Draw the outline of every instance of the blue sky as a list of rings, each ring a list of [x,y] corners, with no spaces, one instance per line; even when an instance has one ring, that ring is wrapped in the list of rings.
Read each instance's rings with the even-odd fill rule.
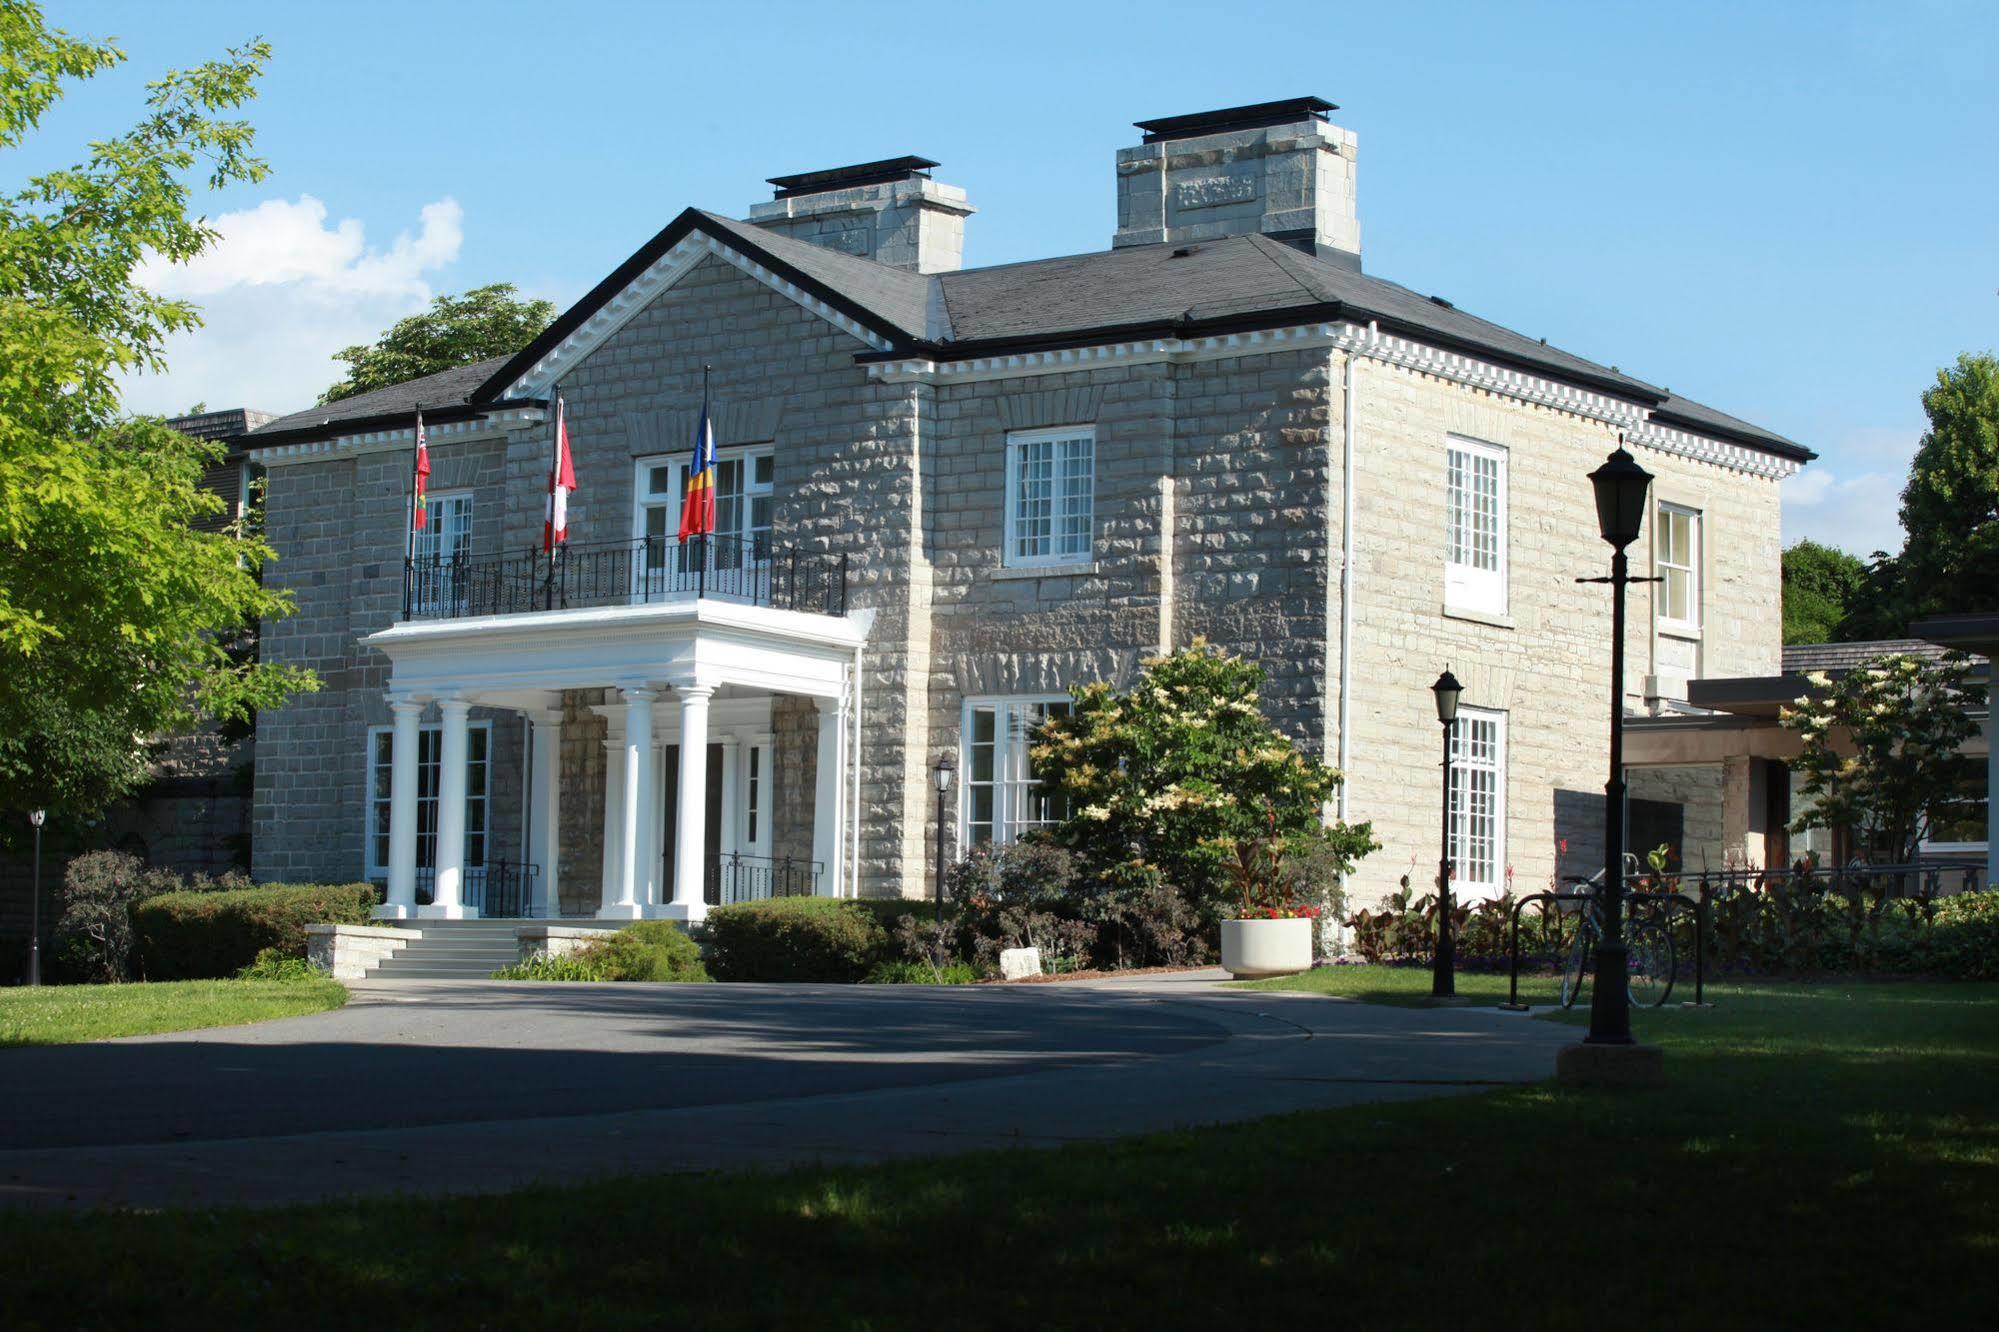
[[[146,78],[261,33],[277,50],[252,117],[273,173],[263,184],[203,198],[228,240],[192,271],[154,279],[205,303],[210,326],[178,347],[170,375],[131,386],[134,408],[169,411],[194,402],[296,410],[337,375],[327,355],[443,293],[501,279],[567,304],[690,203],[741,216],[773,175],[911,152],[933,157],[980,211],[967,226],[969,266],[1105,248],[1114,225],[1113,151],[1136,140],[1132,120],[1313,92],[1342,105],[1334,120],[1359,133],[1360,205],[1366,268],[1801,440],[1823,458],[1785,486],[1785,531],[1865,551],[1900,545],[1894,503],[1923,422],[1918,393],[1956,353],[1999,345],[1999,180],[1989,150],[1999,111],[1999,23],[1986,3],[1625,5],[971,4],[918,6],[422,3],[295,4],[95,0],[50,9],[73,33],[119,38],[132,64],[71,97],[8,174],[72,159],[85,139],[129,122]]]

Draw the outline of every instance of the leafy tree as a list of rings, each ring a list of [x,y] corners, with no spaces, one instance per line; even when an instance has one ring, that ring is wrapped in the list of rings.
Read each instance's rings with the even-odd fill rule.
[[[457,367],[520,351],[552,322],[556,309],[546,300],[518,301],[513,284],[499,283],[475,288],[460,296],[436,296],[429,310],[397,321],[373,346],[352,345],[337,353],[335,358],[349,365],[347,376],[320,395],[321,405]]]
[[[1970,765],[1958,749],[1978,728],[1967,712],[1969,662],[1954,653],[1936,661],[1892,653],[1872,660],[1834,680],[1817,671],[1806,678],[1814,691],[1780,713],[1783,726],[1798,735],[1803,749],[1792,767],[1805,778],[1799,790],[1809,803],[1792,827],[1796,833],[1815,828],[1849,828],[1861,845],[1880,848],[1901,863],[1912,861],[1931,824],[1959,806]]]
[[[1046,788],[1067,798],[1069,814],[1053,836],[1078,854],[1097,875],[1142,891],[1161,881],[1182,891],[1209,918],[1219,915],[1233,899],[1228,864],[1240,844],[1276,835],[1286,840],[1299,862],[1316,864],[1329,882],[1306,887],[1325,890],[1377,845],[1369,825],[1322,824],[1324,805],[1342,779],[1338,772],[1303,752],[1263,717],[1257,695],[1266,675],[1261,667],[1199,641],[1168,657],[1150,659],[1138,680],[1122,694],[1101,681],[1071,689],[1073,710],[1044,722],[1031,753]]]
[[[1840,631],[1849,606],[1859,602],[1868,581],[1868,566],[1858,558],[1839,549],[1803,539],[1782,553],[1783,640],[1785,644],[1842,641]]]
[[[1999,360],[1990,354],[1961,354],[1954,366],[1943,368],[1921,398],[1930,425],[1920,442],[1902,498],[1900,516],[1908,538],[1901,558],[1907,587],[1920,590],[1919,610],[1925,613],[1999,610]]]
[[[312,681],[308,674],[231,657],[229,647],[245,626],[290,609],[285,597],[262,589],[257,575],[269,547],[242,532],[202,533],[190,524],[222,505],[197,487],[202,468],[222,451],[121,411],[120,375],[162,370],[165,338],[199,324],[194,306],[152,293],[133,280],[143,258],[185,263],[212,242],[215,233],[189,215],[189,174],[202,164],[209,187],[263,178],[248,124],[220,116],[251,98],[269,48],[256,41],[219,59],[150,83],[143,116],[129,131],[93,144],[83,163],[38,174],[0,198],[0,638],[0,813],[0,838],[16,832],[21,808],[45,805],[59,815],[89,815],[143,777],[142,738],[274,704]],[[0,4],[0,150],[18,147],[69,86],[124,61],[121,50],[51,29],[33,3]]]

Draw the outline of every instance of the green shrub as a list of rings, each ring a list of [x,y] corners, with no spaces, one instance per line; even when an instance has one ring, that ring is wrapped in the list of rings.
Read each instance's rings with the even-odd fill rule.
[[[608,979],[595,967],[578,956],[555,956],[545,953],[538,953],[526,960],[491,973],[493,979],[564,982],[596,982]]]
[[[258,952],[254,961],[239,970],[237,980],[292,981],[319,979],[323,974],[303,958],[288,956],[277,948],[264,948]]]
[[[578,955],[578,959],[597,973],[600,979],[611,981],[707,981],[709,977],[701,962],[700,948],[681,926],[667,920],[648,920],[635,923],[588,944]]]
[[[560,957],[542,953],[491,974],[494,979],[581,982],[704,982],[710,979],[701,961],[699,946],[681,927],[667,920],[640,921],[591,941],[575,954]]]
[[[306,947],[306,925],[318,923],[366,924],[376,900],[376,890],[368,883],[338,885],[267,885],[221,891],[184,891],[161,894],[131,907],[133,969],[147,980],[228,978],[255,961],[260,951],[273,948],[286,957],[304,958]]]
[[[182,888],[181,880],[170,871],[149,868],[135,856],[119,851],[97,851],[77,856],[66,869],[59,892],[58,915],[50,942],[51,972],[62,979],[88,983],[116,982],[130,979],[132,932],[130,908],[140,901]]]
[[[921,961],[891,960],[877,963],[863,979],[866,984],[887,984],[958,985],[975,983],[979,976],[972,966],[964,963],[952,963],[940,969]]]
[[[1937,974],[1960,980],[1999,980],[1999,889],[1959,894],[1942,900],[1938,905],[1931,940],[1932,965]]]
[[[738,981],[855,983],[889,954],[889,938],[872,909],[858,901],[819,897],[796,897],[723,907],[709,913],[710,968],[717,980]]]

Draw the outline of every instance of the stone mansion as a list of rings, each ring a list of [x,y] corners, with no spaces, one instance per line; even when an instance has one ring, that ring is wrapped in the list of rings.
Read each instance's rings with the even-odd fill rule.
[[[701,916],[710,904],[784,892],[920,896],[931,890],[938,812],[932,765],[954,755],[945,849],[1010,838],[1057,817],[1025,755],[1028,731],[1079,682],[1131,680],[1147,657],[1203,638],[1265,665],[1270,719],[1346,774],[1340,814],[1372,822],[1384,845],[1351,885],[1362,900],[1428,877],[1437,857],[1440,739],[1428,686],[1447,665],[1465,683],[1451,836],[1467,894],[1545,886],[1568,839],[1568,869],[1587,873],[1599,848],[1610,669],[1608,590],[1575,579],[1608,571],[1586,476],[1622,439],[1658,480],[1633,569],[1664,581],[1631,589],[1628,711],[1670,716],[1702,676],[1772,676],[1780,671],[1779,483],[1813,456],[1789,440],[1366,271],[1356,209],[1356,138],[1308,98],[1145,122],[1115,163],[1116,231],[1103,251],[974,269],[960,264],[969,200],[914,156],[786,177],[742,220],[689,208],[517,354],[275,419],[244,440],[267,479],[265,528],[298,614],[264,627],[264,654],[317,671],[325,687],[260,719],[252,843],[258,879],[380,879],[387,915]],[[719,456],[716,538],[675,540],[706,368]],[[561,559],[540,555],[556,396],[563,400],[579,486]],[[419,405],[432,459],[426,527],[406,560],[405,497]],[[1660,801],[1715,801],[1720,784],[1679,768],[1649,789]]]

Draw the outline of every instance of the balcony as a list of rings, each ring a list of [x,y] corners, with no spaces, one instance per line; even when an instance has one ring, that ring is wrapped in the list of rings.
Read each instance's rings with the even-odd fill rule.
[[[848,557],[802,552],[795,547],[772,547],[766,539],[717,535],[679,540],[647,537],[628,541],[558,546],[552,559],[537,548],[518,555],[417,557],[405,560],[403,621],[436,621],[603,607],[634,606],[708,598],[743,605],[836,616],[847,613]]]

